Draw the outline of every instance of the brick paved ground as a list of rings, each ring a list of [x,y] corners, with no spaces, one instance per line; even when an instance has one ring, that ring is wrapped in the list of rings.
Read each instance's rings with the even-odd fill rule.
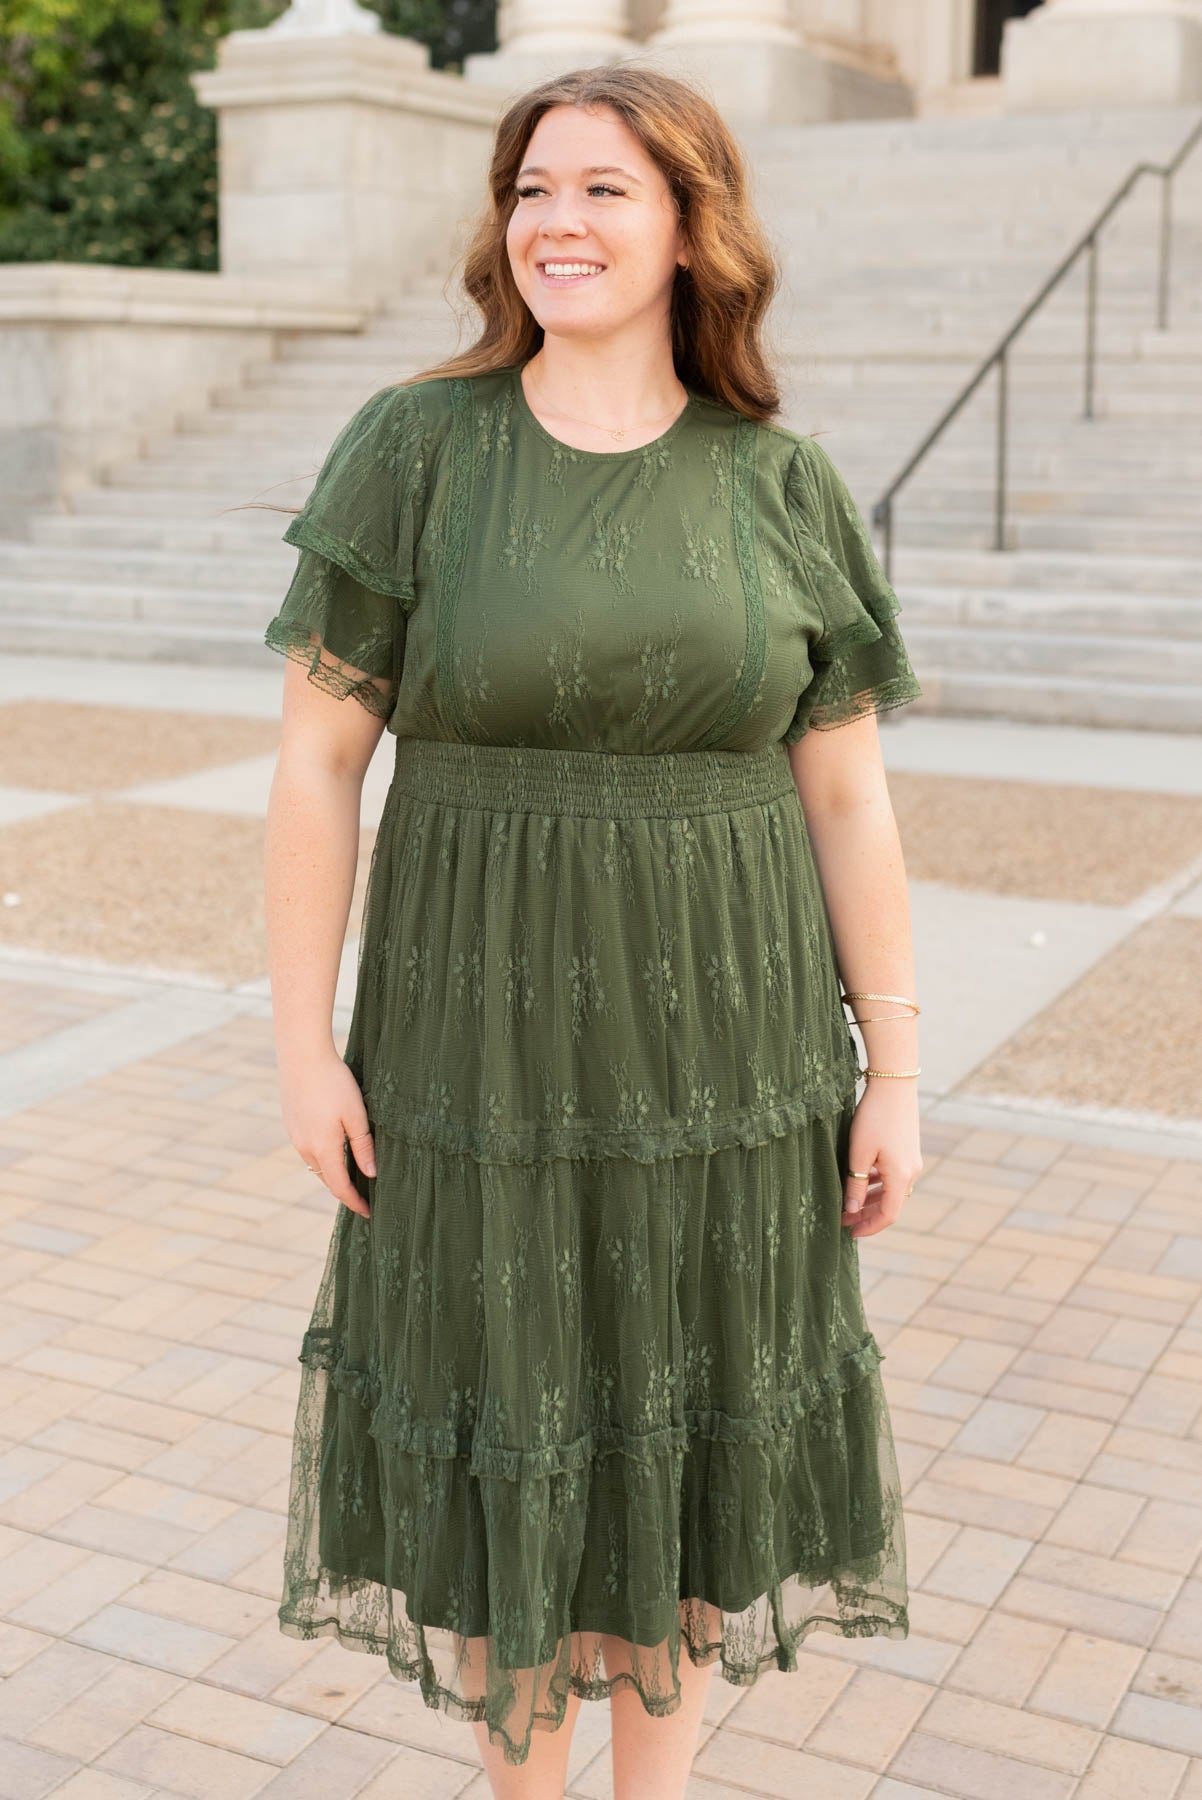
[[[275,1625],[297,1361],[335,1204],[302,1168],[279,1122],[256,881],[279,677],[222,692],[212,676],[121,673],[52,668],[41,713],[12,703],[17,659],[0,660],[0,1383],[0,1800],[149,1800],[153,1796],[488,1800],[472,1733],[389,1676],[382,1659],[284,1638]],[[1114,783],[1075,808],[1057,785],[1058,852],[1038,842],[1038,781],[1054,782],[1045,735],[1006,738],[1008,793],[996,795],[1014,844],[974,845],[961,782],[940,789],[929,759],[964,771],[987,736],[966,725],[943,741],[902,728],[885,739],[911,862],[920,990],[927,998],[922,1179],[897,1226],[860,1245],[866,1305],[879,1341],[905,1487],[913,1630],[906,1642],[812,1636],[799,1675],[768,1674],[750,1691],[714,1680],[689,1800],[755,1795],[822,1800],[1202,1800],[1202,1103],[1202,1047],[1171,987],[1199,929],[1197,796],[1182,786],[1180,749],[1158,778],[1154,742],[1113,746]],[[594,1800],[609,1796],[608,1708],[586,1703],[575,1736],[569,1793]],[[1087,818],[1089,883],[1055,874]],[[369,775],[361,870],[387,769]],[[1145,845],[1133,869],[1123,809]],[[157,712],[154,742],[127,714]]]

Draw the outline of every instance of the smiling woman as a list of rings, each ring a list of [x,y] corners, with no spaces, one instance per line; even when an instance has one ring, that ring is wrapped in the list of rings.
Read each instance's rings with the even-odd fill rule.
[[[268,640],[291,656],[281,783],[269,822],[274,997],[279,970],[281,1084],[296,1146],[342,1201],[303,1346],[280,1628],[380,1654],[434,1706],[472,1723],[492,1790],[507,1800],[562,1797],[571,1731],[583,1699],[611,1701],[614,1800],[681,1800],[712,1674],[747,1687],[767,1669],[796,1670],[812,1633],[904,1638],[909,1628],[900,1484],[875,1340],[860,1295],[857,1236],[892,1222],[919,1163],[914,1088],[894,1078],[856,1103],[857,1057],[840,994],[840,961],[861,991],[911,991],[900,864],[870,716],[920,692],[895,623],[896,606],[842,477],[820,446],[783,425],[758,330],[775,282],[734,142],[707,100],[661,72],[627,63],[572,73],[523,95],[500,120],[490,176],[493,205],[467,250],[464,281],[485,318],[479,341],[462,355],[373,396],[343,429],[288,534],[301,560]],[[395,736],[395,768],[372,856],[350,1029],[341,1058],[296,1048],[328,1040],[341,902],[316,890],[343,891],[361,774],[383,725]],[[840,896],[829,914],[810,822]]]
[[[544,329],[544,349],[529,360],[525,388],[541,418],[571,446],[588,449],[604,435],[626,444],[642,441],[684,404],[685,394],[673,363],[669,317],[673,277],[688,266],[689,253],[678,208],[662,169],[616,111],[602,107],[554,106],[537,121],[514,185],[516,199],[507,226],[506,245],[515,283]],[[599,147],[624,160],[591,161]],[[568,294],[564,306],[548,305],[544,295]],[[545,354],[548,334],[555,355]]]

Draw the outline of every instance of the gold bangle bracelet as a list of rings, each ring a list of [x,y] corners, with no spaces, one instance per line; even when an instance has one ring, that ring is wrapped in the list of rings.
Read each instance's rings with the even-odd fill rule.
[[[861,1017],[853,1013],[852,1022],[859,1025],[869,1022],[875,1022],[881,1020],[908,1019],[915,1017],[915,1013],[907,1014],[900,1013],[892,1015],[869,1015]]]
[[[922,1010],[916,1001],[907,996],[856,990],[843,990],[842,999],[863,998],[875,998],[895,1002],[911,1008],[916,1017]]]
[[[883,1071],[864,1066],[859,1069],[860,1075],[866,1076],[870,1075],[887,1078],[909,1078],[921,1074],[921,1067],[913,1071]]]

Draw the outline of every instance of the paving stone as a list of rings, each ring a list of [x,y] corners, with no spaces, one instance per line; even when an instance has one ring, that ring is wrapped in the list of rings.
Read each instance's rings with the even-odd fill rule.
[[[955,1796],[957,1800],[1013,1800],[1017,1794],[1025,1800],[1068,1800],[1077,1779],[1073,1775],[935,1736],[926,1730],[913,1731],[889,1768],[888,1775]]]
[[[1141,1744],[1111,1737],[1101,1743],[1090,1767],[1083,1778],[1074,1800],[1188,1800],[1187,1791],[1180,1786],[1187,1766],[1183,1757]]]
[[[1026,1703],[1031,1709],[1099,1728],[1107,1727],[1141,1663],[1142,1653],[1138,1647],[1076,1632],[1067,1632]]]

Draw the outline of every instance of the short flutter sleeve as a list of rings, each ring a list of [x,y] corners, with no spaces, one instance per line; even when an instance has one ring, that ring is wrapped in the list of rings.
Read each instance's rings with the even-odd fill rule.
[[[795,744],[810,729],[829,729],[908,702],[922,694],[895,619],[901,606],[875,555],[859,511],[844,480],[825,450],[813,438],[799,440],[786,477],[786,503],[805,577],[823,625],[821,633],[808,644],[813,677],[799,697],[797,707],[783,740]]]
[[[395,708],[403,661],[408,615],[415,601],[414,551],[423,505],[425,446],[420,397],[414,385],[381,389],[340,430],[322,465],[308,499],[282,534],[300,553],[291,584],[265,634],[265,644],[308,666],[309,679],[337,698],[351,697],[386,721]]]

